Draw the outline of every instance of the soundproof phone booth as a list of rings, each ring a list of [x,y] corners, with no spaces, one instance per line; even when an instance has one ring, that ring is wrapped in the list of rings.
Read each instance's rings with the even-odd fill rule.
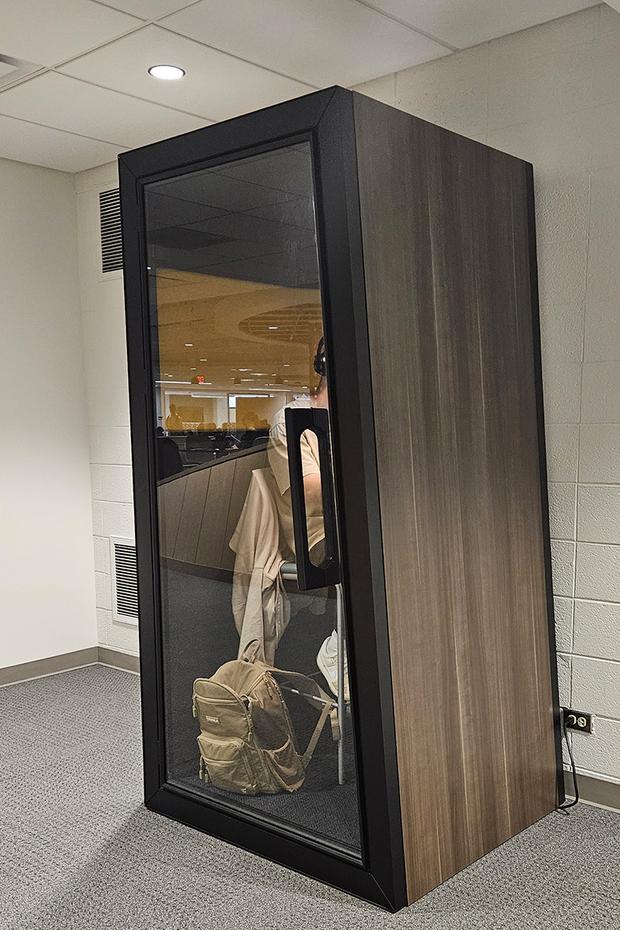
[[[555,808],[563,798],[550,569],[531,165],[350,91],[332,88],[120,155],[120,169],[139,589],[145,800],[149,808],[395,911],[411,902]]]

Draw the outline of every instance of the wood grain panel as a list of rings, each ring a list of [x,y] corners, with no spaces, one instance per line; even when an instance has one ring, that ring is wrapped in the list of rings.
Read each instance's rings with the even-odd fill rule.
[[[185,491],[185,481],[181,479],[163,484],[158,487],[159,528],[160,542],[160,554],[165,557],[173,557],[179,527],[181,510]]]
[[[220,563],[223,568],[233,568],[234,562],[234,554],[228,545],[236,527],[245,501],[251,478],[251,472],[256,469],[262,468],[267,465],[267,456],[265,451],[261,450],[255,454],[243,458],[237,459],[233,490],[230,496],[230,506],[227,514],[226,525],[222,541],[222,550]]]
[[[361,96],[354,97],[370,347],[401,802],[409,897],[412,901],[554,808],[556,778],[537,424],[529,253],[526,164]]]
[[[162,557],[184,564],[232,570],[234,563],[234,554],[228,546],[238,520],[247,494],[252,470],[265,467],[267,460],[264,448],[250,454],[220,460],[208,467],[182,474],[160,485],[158,491],[160,522],[160,550]]]
[[[212,568],[232,569],[234,565],[234,554],[229,547],[230,539],[235,528],[249,487],[251,470],[265,466],[266,454],[262,449],[255,453],[226,461],[221,461],[207,470],[212,474],[204,506],[195,560],[196,564]]]
[[[195,563],[198,544],[198,540],[203,518],[210,479],[213,469],[207,468],[189,474],[181,479],[185,484],[185,488],[173,558],[182,562]]]
[[[237,460],[233,460],[228,463],[223,463],[214,467],[205,506],[197,553],[197,560],[198,564],[210,567],[227,567],[222,564],[222,553],[224,548],[226,525],[235,475],[237,467]]]

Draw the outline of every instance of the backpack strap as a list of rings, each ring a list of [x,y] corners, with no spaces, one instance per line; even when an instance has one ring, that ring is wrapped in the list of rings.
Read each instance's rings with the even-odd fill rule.
[[[243,660],[251,662],[258,661],[277,680],[284,680],[296,685],[299,695],[315,708],[320,707],[320,714],[306,749],[301,758],[303,766],[307,768],[310,763],[321,733],[329,717],[331,721],[332,738],[337,741],[340,737],[340,726],[337,717],[337,707],[335,699],[326,693],[315,680],[299,672],[281,669],[273,666],[269,666],[257,659],[257,653],[260,645],[257,641],[253,641],[244,649]]]
[[[263,646],[259,640],[251,640],[245,647],[242,653],[239,657],[239,659],[252,663],[256,661],[264,661],[260,656]]]
[[[282,679],[296,685],[299,695],[305,699],[314,707],[320,706],[321,708],[327,704],[332,707],[336,706],[336,702],[334,698],[326,693],[315,680],[299,672],[281,669],[274,667],[268,667],[268,671],[278,680]]]
[[[303,697],[314,707],[321,705],[321,711],[317,722],[311,736],[306,749],[301,758],[304,769],[309,766],[319,738],[328,718],[331,719],[332,738],[337,741],[340,737],[340,729],[337,717],[337,708],[335,700],[320,687],[317,682],[300,673],[273,668],[269,670],[276,677],[281,677],[298,686],[298,693]]]
[[[307,747],[302,756],[302,765],[306,770],[310,763],[319,738],[329,715],[332,711],[333,705],[326,702],[324,705]]]
[[[278,679],[282,678],[287,679],[297,685],[300,695],[306,699],[312,706],[322,706],[326,703],[336,706],[335,700],[323,690],[317,682],[300,672],[282,669],[265,663],[260,657],[261,643],[257,640],[252,640],[245,648],[240,658],[244,661],[260,665]]]

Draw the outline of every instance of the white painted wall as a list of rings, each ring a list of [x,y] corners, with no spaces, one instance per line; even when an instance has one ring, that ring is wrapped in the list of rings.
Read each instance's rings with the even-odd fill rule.
[[[86,400],[92,486],[92,499],[98,639],[100,644],[133,654],[138,652],[137,626],[112,620],[109,536],[134,537],[127,367],[122,274],[115,271],[102,276],[99,219],[99,192],[118,187],[117,165],[113,164],[74,175],[77,205],[79,270],[84,367],[87,375]]]
[[[533,162],[535,170],[543,363],[550,488],[550,510],[561,703],[596,713],[595,736],[575,734],[574,743],[579,770],[620,783],[620,15],[604,4],[363,85],[356,88],[387,103]]]
[[[72,175],[0,159],[0,304],[2,308],[2,333],[0,339],[0,398],[2,417],[0,468],[0,664],[1,668],[96,645],[95,598],[89,470],[80,330],[74,189]]]

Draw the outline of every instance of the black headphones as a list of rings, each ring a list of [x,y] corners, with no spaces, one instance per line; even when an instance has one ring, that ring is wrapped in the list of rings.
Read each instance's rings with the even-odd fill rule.
[[[326,356],[324,335],[323,337],[322,335],[318,343],[316,352],[313,363],[313,367],[315,372],[322,377],[326,377]]]

